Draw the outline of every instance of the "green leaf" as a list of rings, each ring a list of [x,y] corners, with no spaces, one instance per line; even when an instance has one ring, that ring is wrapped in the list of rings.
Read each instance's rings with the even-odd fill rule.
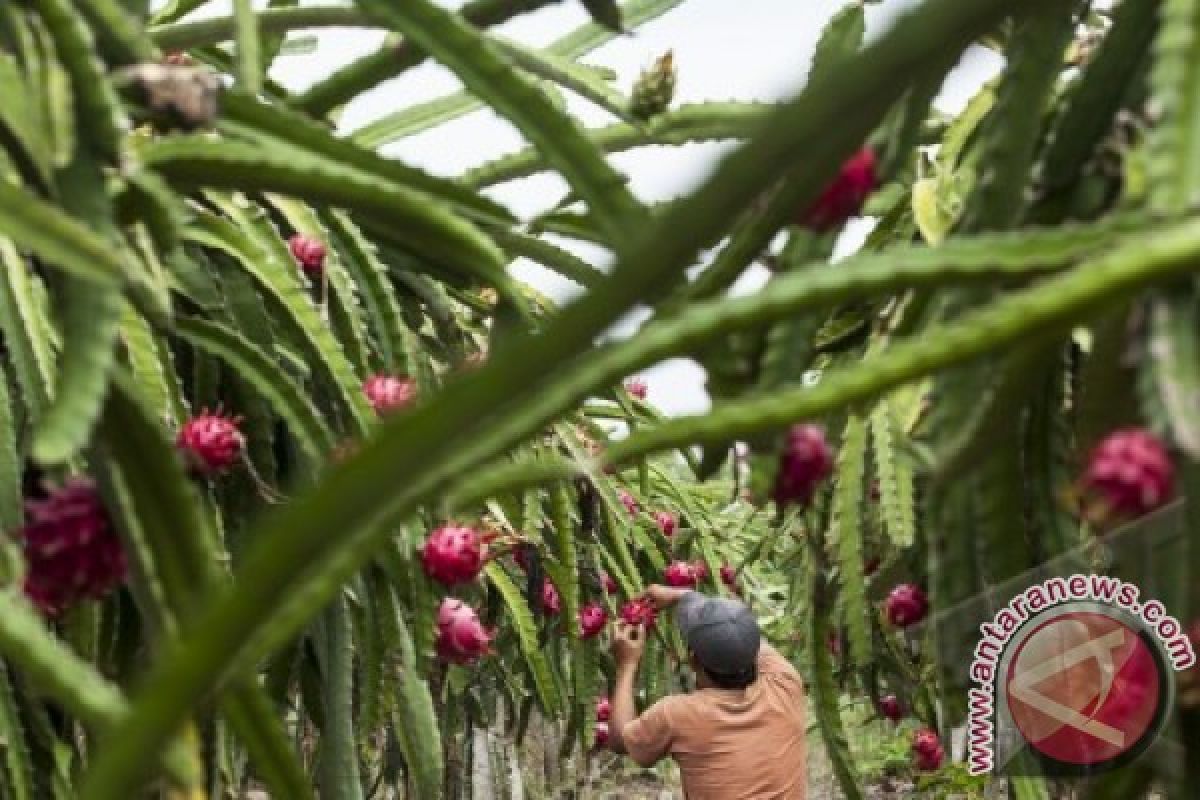
[[[623,31],[621,12],[616,0],[580,0],[585,8],[596,23],[609,30],[619,33]]]
[[[898,548],[910,547],[916,539],[916,505],[913,469],[905,454],[900,451],[898,439],[902,432],[893,415],[889,402],[885,399],[877,404],[870,417],[872,457],[879,475],[879,500],[884,528],[889,537]]]
[[[256,94],[261,91],[262,69],[259,34],[256,16],[251,0],[233,0],[238,71],[237,78],[239,87],[251,94]]]
[[[111,368],[115,359],[115,348],[124,302],[119,292],[73,278],[65,278],[62,283],[62,331],[65,344],[53,401],[35,430],[33,453],[35,459],[45,464],[61,463],[71,458],[85,445],[104,402]]]
[[[277,720],[277,711],[263,688],[256,683],[242,683],[231,688],[222,699],[220,705],[221,713],[229,720],[255,771],[275,796],[311,800],[314,796],[309,778],[301,767],[283,728]]]
[[[353,670],[354,645],[347,602],[344,595],[328,607],[321,619],[319,657],[322,676],[321,686],[324,709],[324,722],[321,733],[322,750],[319,763],[318,780],[321,796],[338,800],[362,800],[363,796],[360,777],[352,712]]]
[[[1195,295],[1182,286],[1156,299],[1151,310],[1151,336],[1148,346],[1153,372],[1170,427],[1171,437],[1175,444],[1193,460],[1200,460],[1200,326]]]
[[[862,800],[861,781],[850,752],[841,715],[838,689],[833,672],[833,667],[827,645],[830,612],[825,579],[818,568],[813,566],[811,582],[812,605],[806,610],[809,624],[807,650],[812,666],[811,700],[820,733],[839,785],[848,800]]]
[[[115,286],[122,281],[128,269],[113,246],[82,223],[20,188],[0,180],[0,235],[8,237],[20,248],[29,251],[52,266],[68,274],[101,286]]]
[[[1150,102],[1156,110],[1158,121],[1149,139],[1148,184],[1150,188],[1149,206],[1156,212],[1162,214],[1179,214],[1195,206],[1200,194],[1200,95],[1200,27],[1196,24],[1200,3],[1195,0],[1162,0],[1159,29],[1154,46],[1154,63],[1150,78]]]
[[[439,797],[443,787],[443,759],[438,719],[428,684],[421,675],[411,635],[398,608],[393,603],[381,611],[395,627],[399,649],[397,688],[398,697],[393,706],[393,731],[401,745],[416,797]]]
[[[443,10],[427,0],[413,0],[401,7],[381,0],[361,0],[361,7],[407,36],[415,44],[456,72],[468,88],[489,103],[496,112],[509,119],[535,146],[539,147],[580,197],[584,199],[615,247],[627,240],[630,230],[642,221],[645,212],[626,187],[624,178],[609,166],[597,148],[589,142],[574,119],[557,109],[535,83],[522,75],[506,69],[506,59],[491,41],[452,12]]]
[[[4,662],[0,660],[0,738],[3,742],[7,772],[7,779],[4,784],[13,800],[33,800],[36,796],[36,787],[31,759],[13,689]]]
[[[517,634],[521,652],[528,666],[541,707],[549,715],[557,714],[562,705],[554,679],[538,641],[536,622],[521,592],[499,565],[493,562],[485,568],[485,575],[501,596],[505,604],[511,623]]]
[[[22,475],[21,460],[18,448],[18,433],[14,407],[10,393],[10,384],[4,370],[0,369],[0,529],[7,531],[17,530],[23,520]]]

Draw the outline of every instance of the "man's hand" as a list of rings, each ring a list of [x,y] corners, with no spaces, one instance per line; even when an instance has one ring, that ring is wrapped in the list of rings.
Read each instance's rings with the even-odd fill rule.
[[[645,594],[656,609],[660,611],[675,605],[690,589],[671,587],[655,584],[648,587]]]
[[[615,624],[612,636],[612,650],[614,658],[618,667],[627,666],[636,666],[639,662],[645,649],[646,633],[642,626],[633,626],[623,621],[619,621]]]

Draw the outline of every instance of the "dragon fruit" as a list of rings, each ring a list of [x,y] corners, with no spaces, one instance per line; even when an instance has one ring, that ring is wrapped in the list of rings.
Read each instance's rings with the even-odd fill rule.
[[[595,747],[604,747],[608,745],[610,735],[609,732],[609,724],[605,722],[598,722],[595,726]]]
[[[559,613],[561,609],[561,601],[560,596],[556,587],[549,579],[544,579],[542,588],[541,603],[543,612],[548,615],[555,615]]]
[[[880,698],[879,708],[882,715],[887,719],[893,722],[896,722],[902,719],[904,711],[903,706],[899,699],[893,693]]]
[[[885,612],[889,622],[898,627],[907,627],[921,622],[925,617],[928,611],[928,601],[924,592],[917,585],[906,583],[894,587],[885,599]]]
[[[668,565],[664,572],[664,581],[668,586],[677,587],[694,587],[697,583],[697,578],[694,567],[689,563],[681,561],[675,561]]]
[[[826,232],[841,226],[849,219],[859,214],[866,199],[877,186],[876,157],[872,149],[863,147],[843,164],[838,175],[797,220],[798,224],[815,232]]]
[[[608,614],[604,607],[597,603],[588,603],[579,610],[579,621],[582,639],[590,639],[596,637],[604,630],[608,620]]]
[[[644,598],[636,598],[623,604],[619,611],[621,619],[626,623],[633,626],[644,625],[651,628],[656,622],[657,613],[651,602]]]
[[[494,632],[484,628],[475,610],[456,598],[448,597],[443,599],[437,615],[437,635],[435,647],[438,658],[445,662],[462,665],[472,663],[482,656],[489,653]]]
[[[630,516],[636,516],[640,510],[640,505],[636,498],[630,493],[623,489],[618,491],[618,498],[627,511]]]
[[[666,511],[659,511],[654,513],[653,517],[656,524],[665,537],[670,538],[674,535],[677,527],[677,521],[674,515]]]
[[[324,264],[327,254],[325,245],[317,239],[304,234],[297,233],[288,240],[289,248],[293,256],[306,274],[313,278],[319,278],[324,270]]]
[[[736,588],[737,582],[737,571],[731,565],[725,564],[720,567],[720,577],[722,582],[729,588]]]
[[[602,572],[599,577],[601,586],[606,594],[611,595],[616,594],[619,590],[618,584],[612,576],[606,572]]]
[[[625,383],[625,389],[629,395],[639,400],[645,400],[647,396],[648,386],[644,380],[637,378],[633,378]]]
[[[478,576],[486,560],[486,547],[479,532],[469,526],[445,525],[434,530],[427,539],[421,554],[422,565],[426,575],[444,585],[451,586],[472,581]]]
[[[26,500],[26,522],[19,532],[27,565],[24,587],[25,596],[45,615],[55,616],[82,600],[101,598],[124,581],[127,571],[126,557],[98,492],[90,479],[76,478],[53,490],[45,498]]]
[[[236,463],[244,450],[245,438],[239,428],[240,418],[203,411],[198,415],[188,420],[181,426],[176,438],[176,445],[183,455],[190,469],[196,474],[213,475],[223,473]]]
[[[912,745],[915,764],[919,771],[933,771],[938,769],[944,761],[945,755],[939,737],[934,731],[927,729],[921,729],[914,734]]]
[[[1112,433],[1096,446],[1091,455],[1082,483],[1088,497],[1102,512],[1110,512],[1122,517],[1136,517],[1158,508],[1168,500],[1171,494],[1173,481],[1173,466],[1166,446],[1150,432],[1139,429],[1126,429]]]
[[[607,696],[603,696],[597,699],[596,708],[596,720],[600,722],[608,722],[611,717],[611,705],[610,700]]]
[[[790,429],[785,447],[781,456],[773,492],[774,501],[781,507],[794,503],[804,505],[810,501],[818,485],[831,475],[833,468],[833,457],[826,442],[823,430],[819,426],[808,424],[798,424]]]
[[[692,568],[695,576],[698,583],[707,580],[710,573],[709,568],[706,562],[700,559],[698,559],[692,563]]]
[[[381,374],[376,374],[368,378],[363,385],[363,390],[370,404],[379,415],[385,415],[402,409],[410,405],[416,397],[417,389],[416,382],[409,378],[403,378]]]

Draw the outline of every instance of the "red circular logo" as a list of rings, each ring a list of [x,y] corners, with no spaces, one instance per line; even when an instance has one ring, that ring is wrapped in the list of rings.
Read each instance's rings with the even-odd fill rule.
[[[1158,656],[1138,632],[1120,620],[1106,614],[1090,611],[1075,611],[1059,614],[1036,627],[1020,644],[1009,664],[1005,680],[1010,712],[1015,725],[1032,749],[1055,761],[1072,765],[1093,766],[1116,759],[1143,743],[1155,732],[1165,688]]]

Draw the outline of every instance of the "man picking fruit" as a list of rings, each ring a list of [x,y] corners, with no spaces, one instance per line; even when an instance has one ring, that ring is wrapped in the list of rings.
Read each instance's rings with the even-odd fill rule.
[[[609,726],[609,746],[647,768],[668,755],[675,759],[681,770],[685,796],[690,800],[801,800],[806,796],[806,744],[805,693],[799,673],[761,637],[755,617],[747,606],[735,600],[708,597],[692,590],[654,585],[647,590],[648,599],[658,610],[674,607],[676,622],[689,650],[689,659],[696,676],[696,692],[664,697],[638,716],[634,704],[634,684],[646,637],[644,626],[617,622],[611,645],[617,668]]]

